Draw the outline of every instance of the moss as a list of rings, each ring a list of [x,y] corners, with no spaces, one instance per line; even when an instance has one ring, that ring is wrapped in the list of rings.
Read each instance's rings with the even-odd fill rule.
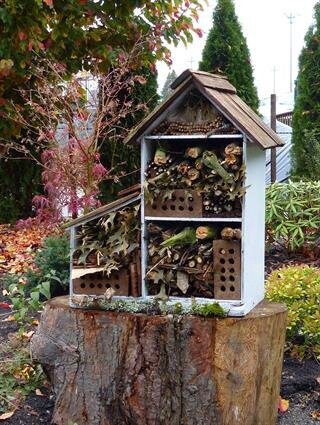
[[[225,317],[226,315],[225,310],[217,303],[199,304],[198,305],[194,299],[191,306],[185,306],[180,302],[171,305],[169,302],[160,302],[156,299],[150,300],[112,300],[110,301],[96,298],[96,297],[85,296],[81,298],[73,297],[72,300],[73,304],[86,309],[100,309],[106,311],[123,312],[135,314],[140,313],[151,315],[194,315],[206,317]]]
[[[192,312],[193,314],[205,317],[225,317],[226,315],[225,311],[224,310],[218,303],[204,304],[199,304],[193,303],[192,306]]]
[[[183,307],[181,303],[179,302],[178,302],[174,304],[173,309],[173,314],[180,315],[183,313]]]

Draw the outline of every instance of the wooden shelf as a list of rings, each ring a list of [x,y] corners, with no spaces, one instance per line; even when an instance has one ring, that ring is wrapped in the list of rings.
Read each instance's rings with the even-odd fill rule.
[[[243,139],[243,135],[241,134],[215,134],[208,136],[205,134],[183,135],[179,134],[177,135],[159,135],[147,136],[146,135],[145,140],[193,140],[198,139],[202,140],[209,139],[207,140],[216,139]]]
[[[148,221],[175,221],[188,222],[186,221],[193,222],[242,222],[242,218],[240,217],[223,217],[200,218],[192,217],[194,218],[184,217],[159,217],[145,216],[145,220]]]

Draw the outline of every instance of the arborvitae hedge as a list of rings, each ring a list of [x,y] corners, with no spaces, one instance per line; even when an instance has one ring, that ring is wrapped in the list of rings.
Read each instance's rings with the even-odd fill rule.
[[[165,100],[165,99],[171,94],[172,90],[170,87],[172,83],[176,80],[177,76],[176,72],[173,70],[168,73],[168,74],[162,90],[161,95],[161,101]]]
[[[297,94],[294,111],[293,120],[293,145],[292,150],[293,170],[293,174],[298,177],[316,180],[320,180],[320,1],[315,5],[314,22],[307,32],[305,39],[305,45],[300,55],[299,62],[299,72],[297,82]]]
[[[236,15],[233,0],[219,0],[213,14],[213,26],[209,33],[202,55],[202,60],[199,66],[200,70],[209,72],[225,74],[236,88],[240,97],[256,111],[259,105],[257,90],[254,84],[253,71],[250,59],[250,54],[245,37],[242,32],[241,26]]]

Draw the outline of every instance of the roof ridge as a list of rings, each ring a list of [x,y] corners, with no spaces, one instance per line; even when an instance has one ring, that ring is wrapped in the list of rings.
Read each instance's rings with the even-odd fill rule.
[[[181,85],[184,81],[190,77],[198,81],[200,80],[203,85],[213,88],[218,88],[221,90],[228,91],[236,93],[236,88],[231,84],[226,76],[222,74],[215,74],[203,71],[187,69],[179,75],[173,82],[170,87],[171,89],[175,89]]]

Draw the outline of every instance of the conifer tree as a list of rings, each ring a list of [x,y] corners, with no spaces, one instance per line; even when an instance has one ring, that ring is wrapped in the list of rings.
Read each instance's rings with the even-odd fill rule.
[[[172,90],[170,87],[177,77],[176,72],[173,70],[168,73],[168,74],[161,93],[161,98],[162,102],[164,100],[171,94]]]
[[[200,70],[215,73],[222,73],[226,75],[231,83],[236,87],[239,96],[250,106],[257,111],[259,104],[257,90],[254,84],[253,71],[250,59],[250,54],[245,37],[243,35],[241,26],[236,15],[233,0],[219,0],[213,14],[213,25],[209,33],[202,55],[202,60],[199,66]]]
[[[305,44],[300,55],[299,62],[299,71],[297,81],[297,94],[294,111],[293,120],[293,145],[292,149],[293,173],[296,176],[316,180],[320,180],[320,65],[320,1],[315,5],[314,20],[305,37]]]

